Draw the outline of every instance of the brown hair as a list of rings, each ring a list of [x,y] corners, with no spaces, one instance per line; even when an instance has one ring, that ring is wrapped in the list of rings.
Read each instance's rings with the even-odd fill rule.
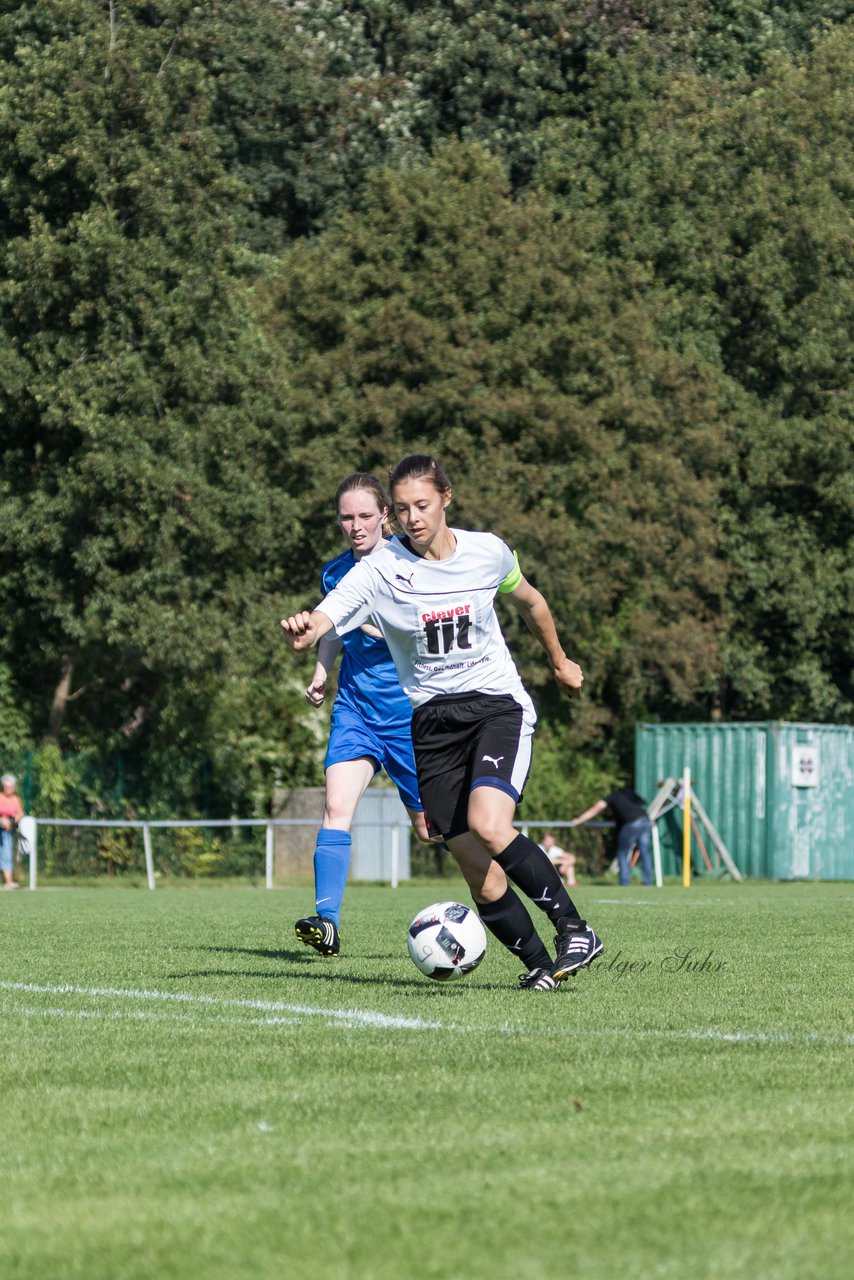
[[[436,459],[428,455],[416,454],[404,458],[389,474],[389,485],[392,492],[397,484],[409,480],[425,478],[432,482],[440,494],[449,492],[452,486],[446,473]]]
[[[374,498],[380,511],[390,509],[391,501],[382,483],[372,474],[361,472],[349,474],[338,486],[335,497],[335,503],[336,517],[338,513],[341,499],[345,493],[360,490],[364,490],[370,493]]]

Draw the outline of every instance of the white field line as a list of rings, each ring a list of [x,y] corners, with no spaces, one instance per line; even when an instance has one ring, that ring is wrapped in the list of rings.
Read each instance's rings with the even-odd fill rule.
[[[410,1018],[365,1010],[333,1009],[315,1006],[256,1000],[224,998],[186,993],[165,992],[142,989],[88,988],[65,984],[53,986],[0,981],[0,989],[35,994],[60,995],[79,995],[91,998],[112,998],[169,1002],[211,1007],[224,1007],[254,1010],[274,1014],[292,1014],[304,1017],[320,1017],[330,1020],[381,1028],[408,1029],[440,1029],[443,1024],[418,1018]]]
[[[731,906],[733,901],[724,897],[698,897],[679,899],[675,897],[627,897],[594,897],[593,902],[607,902],[608,906],[680,906],[720,906],[724,904]],[[750,899],[753,903],[756,899]]]
[[[598,904],[603,904],[624,906],[637,907],[646,907],[658,905],[657,903],[647,900],[639,900],[626,898],[622,899],[600,898],[591,900]]]
[[[12,1014],[25,1017],[56,1017],[84,1020],[150,1022],[178,1022],[198,1026],[199,1019],[190,1014],[167,1014],[146,1010],[124,1010],[118,1011],[71,1009],[55,1007],[41,1007],[13,1004],[4,1008],[0,1005],[0,1013]],[[207,1023],[241,1026],[271,1026],[294,1025],[300,1021],[297,1017],[244,1018],[221,1016],[214,1016],[203,1019]]]
[[[353,1026],[411,1030],[432,1030],[468,1034],[512,1034],[551,1037],[569,1034],[563,1027],[537,1028],[507,1023],[496,1026],[466,1025],[382,1014],[364,1010],[346,1010],[254,1000],[244,1000],[150,990],[78,987],[70,984],[46,985],[0,981],[0,990],[50,995],[79,995],[90,999],[111,998],[178,1003],[210,1009],[220,1007],[256,1010],[269,1016],[255,1018],[211,1017],[204,1021],[259,1026],[291,1025],[305,1017],[319,1017]],[[570,1033],[583,1037],[703,1041],[750,1045],[779,1044],[801,1045],[820,1044],[842,1047],[854,1046],[854,1035],[804,1032],[728,1032],[712,1028],[688,1029],[650,1029],[627,1027],[585,1027],[575,1024]],[[142,1011],[76,1010],[11,1005],[4,1012],[28,1016],[55,1016],[117,1020],[161,1020],[194,1022],[192,1015],[166,1015]]]
[[[713,1028],[680,1030],[674,1029],[610,1028],[592,1028],[576,1027],[579,1037],[619,1037],[643,1039],[680,1039],[745,1044],[789,1044],[793,1045],[822,1044],[841,1047],[854,1046],[854,1035],[801,1032],[786,1033],[744,1032],[725,1032]]]

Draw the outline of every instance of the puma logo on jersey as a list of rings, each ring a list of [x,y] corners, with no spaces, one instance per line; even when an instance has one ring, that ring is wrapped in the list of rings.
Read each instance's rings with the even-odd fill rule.
[[[505,758],[504,756],[496,758],[494,758],[488,755],[483,755],[482,758],[483,761],[487,761],[491,763],[498,769],[501,762]]]
[[[400,574],[395,574],[395,580],[404,582],[408,587],[412,588],[412,579],[414,575],[414,572],[407,577]]]

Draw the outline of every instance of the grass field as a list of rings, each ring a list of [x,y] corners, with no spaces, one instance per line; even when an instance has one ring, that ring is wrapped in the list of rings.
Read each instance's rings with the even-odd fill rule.
[[[292,920],[311,905],[303,889],[61,890],[1,895],[2,1100],[0,1274],[6,1280],[244,1279],[314,1273],[324,1277],[437,1278],[665,1277],[847,1278],[854,1241],[854,1030],[851,1017],[853,885],[711,884],[650,890],[584,886],[576,897],[606,942],[606,956],[555,994],[516,991],[517,965],[493,942],[481,968],[458,984],[433,984],[417,975],[406,954],[405,926],[417,909],[441,897],[467,898],[460,880],[391,888],[353,886],[347,893],[343,956],[325,961],[292,941]]]

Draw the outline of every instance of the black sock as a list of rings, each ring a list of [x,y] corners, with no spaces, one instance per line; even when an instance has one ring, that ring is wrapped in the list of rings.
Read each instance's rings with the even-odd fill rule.
[[[524,904],[512,888],[508,886],[506,893],[496,902],[475,905],[484,924],[490,931],[514,956],[518,956],[529,970],[538,967],[550,968],[553,962],[535,928],[532,920]]]
[[[580,923],[580,917],[556,869],[542,849],[528,837],[521,833],[495,858],[510,880],[557,925],[558,920],[568,918],[572,924]]]

